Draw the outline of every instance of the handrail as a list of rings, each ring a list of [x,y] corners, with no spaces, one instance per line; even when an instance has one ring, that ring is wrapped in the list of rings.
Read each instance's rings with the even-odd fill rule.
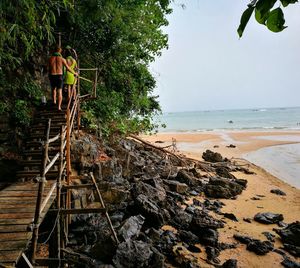
[[[60,152],[58,152],[53,158],[49,164],[45,167],[45,173],[47,173],[54,164],[59,157],[60,156]]]

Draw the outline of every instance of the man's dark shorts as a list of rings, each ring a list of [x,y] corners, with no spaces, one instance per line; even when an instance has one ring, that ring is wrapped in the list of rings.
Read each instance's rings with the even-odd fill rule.
[[[63,79],[62,75],[49,75],[49,77],[51,88],[53,91],[56,87],[56,89],[62,89],[63,85]]]

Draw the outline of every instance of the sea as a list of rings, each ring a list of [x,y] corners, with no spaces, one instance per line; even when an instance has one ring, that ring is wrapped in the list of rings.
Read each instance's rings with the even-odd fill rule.
[[[281,135],[276,137],[267,135],[259,138],[272,139],[277,139],[281,141],[299,142],[295,144],[281,145],[263,148],[243,155],[244,158],[257,165],[262,167],[270,173],[293,186],[300,189],[300,107],[282,107],[280,108],[262,108],[227,110],[180,112],[172,112],[164,113],[155,120],[161,124],[165,124],[165,127],[159,127],[158,131],[171,133],[176,132],[196,133],[199,132],[215,132],[223,134],[230,131],[299,131],[299,137],[294,135]]]
[[[170,112],[164,113],[155,119],[160,123],[159,132],[194,132],[220,130],[265,130],[269,129],[290,130],[300,130],[300,107],[290,107],[288,108],[270,108],[248,109],[222,110],[215,110],[180,112]],[[161,127],[161,124],[165,124],[167,127]]]

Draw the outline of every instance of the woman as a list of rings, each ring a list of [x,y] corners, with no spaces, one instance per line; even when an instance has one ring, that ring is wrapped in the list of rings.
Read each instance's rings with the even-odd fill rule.
[[[73,93],[73,98],[75,101],[76,91],[76,84],[77,80],[74,75],[74,74],[68,71],[65,74],[64,79],[64,83],[67,87],[68,95],[68,99],[69,101],[72,93]],[[66,59],[67,63],[71,70],[73,70],[75,73],[75,68],[77,67],[77,63],[75,59],[72,56],[71,50],[67,48],[66,53]]]

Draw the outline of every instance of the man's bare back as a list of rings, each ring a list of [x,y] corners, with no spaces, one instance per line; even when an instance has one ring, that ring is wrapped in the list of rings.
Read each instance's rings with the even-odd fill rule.
[[[59,56],[51,56],[49,59],[49,73],[52,75],[62,75],[63,73],[63,58]]]

